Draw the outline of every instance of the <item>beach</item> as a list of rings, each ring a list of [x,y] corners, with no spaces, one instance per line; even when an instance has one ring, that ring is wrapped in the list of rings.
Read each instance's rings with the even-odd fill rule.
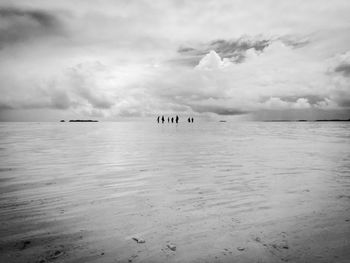
[[[350,262],[350,122],[283,122],[202,122],[171,124],[159,124],[152,122],[45,123],[0,123],[0,262],[229,262]]]

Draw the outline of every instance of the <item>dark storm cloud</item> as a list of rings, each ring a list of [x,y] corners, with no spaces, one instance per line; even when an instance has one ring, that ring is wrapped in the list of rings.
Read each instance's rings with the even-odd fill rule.
[[[342,65],[338,65],[334,70],[336,72],[341,73],[345,76],[350,77],[350,64],[340,64]]]
[[[233,57],[238,53],[244,52],[249,49],[253,48],[257,51],[262,51],[270,44],[270,40],[265,39],[263,40],[257,40],[245,38],[241,38],[237,40],[216,40],[210,43],[210,47],[211,49],[216,51],[221,57],[226,57],[228,58]]]
[[[184,53],[197,51],[193,48],[189,47],[180,47],[178,50],[179,53]]]
[[[62,26],[57,17],[49,12],[41,10],[35,10],[21,9],[10,7],[0,7],[0,48],[12,43],[27,41],[25,40],[31,39],[53,35],[61,32]]]
[[[223,58],[227,58],[231,61],[236,63],[240,63],[244,61],[245,57],[245,52],[249,49],[253,49],[256,51],[261,52],[271,44],[271,40],[267,39],[263,39],[251,37],[252,38],[244,37],[240,37],[242,38],[232,40],[218,39],[202,45],[198,45],[197,47],[180,46],[177,51],[182,57],[171,61],[178,64],[182,64],[192,66],[197,65],[200,60],[204,55],[213,50]]]
[[[271,40],[267,39],[259,40],[254,40],[254,38],[248,38],[242,37],[236,40],[226,40],[222,39],[214,40],[209,43],[207,43],[204,47],[200,48],[187,47],[183,46],[178,49],[178,53],[183,54],[198,55],[202,55],[208,53],[208,51],[213,50],[217,52],[221,57],[225,57],[229,58],[236,55],[237,52],[243,52],[249,49],[253,48],[257,51],[262,51],[270,44]]]
[[[35,10],[26,10],[11,8],[0,8],[0,16],[5,18],[22,17],[27,17],[34,20],[38,22],[42,25],[46,27],[51,27],[55,25],[56,19],[50,14],[43,11]]]
[[[245,58],[245,53],[248,49],[252,49],[262,52],[265,48],[269,46],[272,40],[265,39],[261,40],[259,39],[255,40],[254,38],[247,38],[243,37],[237,40],[217,40],[210,43],[209,49],[214,50],[223,58],[229,58],[232,62],[239,63],[243,62]]]

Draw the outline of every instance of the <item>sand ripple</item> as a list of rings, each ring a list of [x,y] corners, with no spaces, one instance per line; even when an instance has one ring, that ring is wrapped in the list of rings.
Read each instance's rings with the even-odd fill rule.
[[[292,261],[297,262],[329,262],[335,259],[342,263],[349,257],[350,217],[350,130],[347,123],[203,123],[172,125],[161,125],[145,123],[16,123],[0,125],[0,215],[1,235],[0,262],[25,262],[30,259],[34,262],[42,259],[71,261],[119,262],[162,262],[225,261],[249,262],[253,261],[270,262]],[[146,242],[140,245],[131,239],[134,235],[142,236]],[[169,250],[168,242],[176,243],[176,250]]]

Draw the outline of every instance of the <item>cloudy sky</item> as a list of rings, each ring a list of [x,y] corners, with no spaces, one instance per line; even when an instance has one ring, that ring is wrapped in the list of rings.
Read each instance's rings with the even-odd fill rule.
[[[0,0],[0,121],[36,120],[53,121],[64,118],[90,118],[104,120],[119,120],[125,118],[151,117],[158,114],[173,114],[199,116],[210,118],[263,119],[299,119],[350,118],[350,0],[293,0],[289,1],[273,0],[117,0],[110,1],[64,0],[57,1],[37,0]]]

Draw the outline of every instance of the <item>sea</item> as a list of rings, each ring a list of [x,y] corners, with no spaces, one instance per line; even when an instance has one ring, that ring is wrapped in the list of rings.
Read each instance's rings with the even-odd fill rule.
[[[203,257],[215,254],[214,240],[225,243],[232,238],[227,235],[232,223],[252,242],[254,233],[246,233],[247,229],[263,230],[265,226],[276,224],[281,226],[280,232],[291,233],[295,240],[309,230],[311,236],[315,235],[314,221],[322,215],[330,228],[338,217],[344,222],[350,215],[350,122],[226,122],[200,121],[192,123],[162,124],[152,122],[122,122],[66,123],[42,122],[0,123],[0,226],[1,238],[5,244],[12,244],[28,238],[43,238],[47,244],[57,245],[55,239],[45,239],[47,235],[51,237],[81,235],[82,241],[111,253],[116,250],[120,259],[128,259],[133,235],[143,236],[149,247],[143,262],[150,260],[166,242],[185,243],[189,250],[178,248],[178,255],[184,253],[182,259],[196,258],[191,240],[198,239],[208,252]],[[346,240],[342,249],[349,248],[349,236]],[[309,244],[309,251],[320,249]]]

